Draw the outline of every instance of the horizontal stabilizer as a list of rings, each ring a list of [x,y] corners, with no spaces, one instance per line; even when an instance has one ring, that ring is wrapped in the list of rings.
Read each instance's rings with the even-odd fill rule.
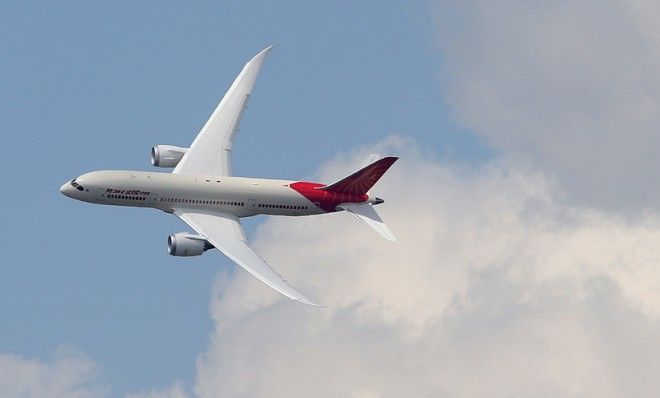
[[[362,195],[367,193],[371,188],[398,158],[396,157],[385,157],[361,169],[347,177],[333,184],[319,188],[321,190]]]
[[[351,203],[345,203],[337,206],[337,207],[345,210],[368,225],[375,230],[386,239],[390,241],[397,241],[395,237],[379,216],[372,205],[368,203],[359,204]]]

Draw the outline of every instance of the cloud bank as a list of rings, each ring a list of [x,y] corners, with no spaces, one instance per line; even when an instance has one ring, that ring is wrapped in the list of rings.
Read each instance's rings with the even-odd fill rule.
[[[98,379],[98,367],[93,361],[80,352],[70,347],[61,347],[56,350],[54,357],[51,362],[45,362],[17,355],[0,353],[0,397],[21,397],[86,398],[104,396],[108,390]]]
[[[321,310],[290,303],[242,272],[218,278],[211,312],[217,326],[208,351],[199,358],[195,393],[202,397],[269,396],[367,397],[506,396],[651,396],[660,391],[660,339],[660,272],[656,269],[660,259],[660,219],[652,218],[636,223],[599,211],[563,205],[556,187],[542,176],[518,164],[500,161],[475,170],[422,157],[412,142],[394,136],[377,147],[336,158],[321,170],[319,179],[331,181],[353,169],[369,152],[398,153],[402,158],[374,189],[387,202],[378,209],[400,240],[393,245],[345,214],[295,219],[271,218],[261,226],[253,244],[290,282],[329,307]]]
[[[659,209],[660,190],[656,181],[660,163],[657,153],[660,143],[660,81],[657,77],[660,66],[660,8],[655,1],[634,0],[626,1],[604,0],[525,2],[509,0],[500,2],[478,1],[440,1],[437,6],[440,45],[445,63],[441,77],[444,83],[446,100],[456,121],[485,138],[508,156],[524,157],[545,173],[558,178],[572,200],[582,204],[597,205],[618,211],[638,212],[640,208]]]

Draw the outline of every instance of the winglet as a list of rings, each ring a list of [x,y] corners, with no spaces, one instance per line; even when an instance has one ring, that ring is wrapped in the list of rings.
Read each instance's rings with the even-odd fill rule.
[[[325,306],[313,302],[306,298],[307,297],[302,296],[301,298],[292,298],[292,300],[301,302],[301,303],[316,307],[325,308]]]
[[[270,45],[261,51],[256,55],[249,61],[248,62],[246,66],[251,64],[264,62],[263,61],[263,60],[270,52],[273,49],[274,45]]]

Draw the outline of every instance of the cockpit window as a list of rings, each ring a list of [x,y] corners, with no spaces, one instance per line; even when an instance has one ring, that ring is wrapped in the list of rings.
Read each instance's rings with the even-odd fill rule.
[[[78,190],[81,191],[85,190],[84,189],[84,187],[77,183],[75,178],[74,180],[71,180],[70,184]]]

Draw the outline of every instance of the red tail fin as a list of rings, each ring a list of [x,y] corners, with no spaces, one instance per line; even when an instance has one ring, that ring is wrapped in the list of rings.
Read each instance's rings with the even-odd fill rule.
[[[382,176],[398,158],[396,157],[385,157],[363,168],[349,176],[333,184],[319,188],[318,189],[336,192],[341,192],[359,195],[366,194],[369,190]]]

